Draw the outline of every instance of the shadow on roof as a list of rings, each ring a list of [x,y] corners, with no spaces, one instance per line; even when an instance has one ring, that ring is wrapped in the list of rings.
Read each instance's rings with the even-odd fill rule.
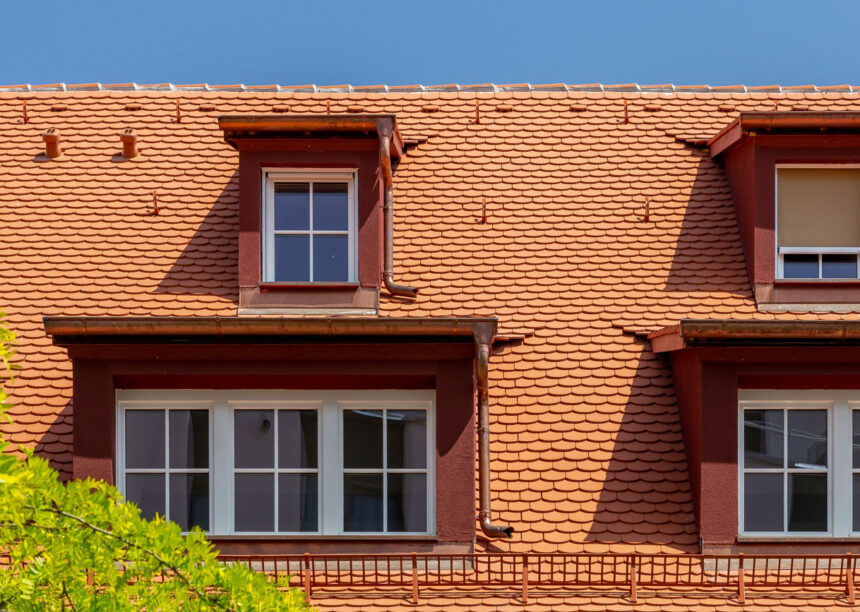
[[[643,349],[630,388],[630,394],[624,408],[604,481],[585,541],[622,545],[618,551],[631,547],[641,547],[643,552],[657,548],[679,550],[685,552],[698,552],[697,535],[683,438],[671,367],[663,357]]]
[[[238,223],[239,175],[237,170],[213,204],[178,258],[158,285],[155,293],[179,295],[209,295],[229,300],[238,307]]]
[[[717,296],[721,294],[748,298],[752,295],[733,203],[724,169],[704,152],[701,157],[694,182],[684,211],[684,215],[664,290],[682,292],[706,292]]]

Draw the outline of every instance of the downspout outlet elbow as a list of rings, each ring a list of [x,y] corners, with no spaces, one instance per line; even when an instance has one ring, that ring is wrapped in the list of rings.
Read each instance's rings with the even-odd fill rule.
[[[482,532],[489,538],[495,539],[502,538],[512,539],[515,529],[511,526],[501,526],[492,524],[489,516],[482,513],[480,513],[480,524]]]

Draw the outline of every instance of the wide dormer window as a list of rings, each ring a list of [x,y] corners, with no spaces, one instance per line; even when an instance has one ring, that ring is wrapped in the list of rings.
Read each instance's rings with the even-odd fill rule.
[[[830,167],[777,167],[777,234],[778,238],[777,277],[787,279],[858,279],[858,255],[860,251],[860,168]]]
[[[263,264],[264,281],[271,282],[302,283],[312,282],[323,283],[352,282],[356,280],[355,261],[355,173],[307,172],[297,173],[269,171],[265,173]]]

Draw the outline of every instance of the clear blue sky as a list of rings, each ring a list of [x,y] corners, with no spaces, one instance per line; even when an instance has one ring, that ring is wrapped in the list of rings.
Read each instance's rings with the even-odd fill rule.
[[[398,2],[261,0],[169,0],[74,0],[33,2],[6,0],[0,9],[4,26],[0,41],[0,84],[67,82],[155,82],[229,84],[337,84],[548,83],[658,83],[727,85],[860,84],[860,2],[853,0],[734,0],[538,1],[402,0]]]

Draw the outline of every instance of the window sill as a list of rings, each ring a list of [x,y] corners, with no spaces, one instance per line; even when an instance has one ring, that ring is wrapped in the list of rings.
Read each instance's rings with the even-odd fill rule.
[[[382,534],[354,535],[323,535],[311,534],[305,535],[293,534],[289,535],[279,534],[251,534],[247,535],[235,534],[225,535],[207,534],[207,538],[213,541],[236,541],[249,540],[272,541],[416,541],[435,542],[439,540],[437,535]]]
[[[848,287],[860,287],[860,279],[774,279],[774,286],[781,287],[802,287],[806,286],[821,287],[831,286]]]
[[[737,543],[808,543],[812,542],[817,543],[855,543],[860,542],[860,536],[838,537],[830,537],[826,536],[738,536],[736,539]]]
[[[335,282],[331,283],[315,282],[296,282],[292,283],[278,282],[260,282],[259,287],[261,292],[281,291],[302,290],[323,290],[327,291],[336,290],[354,290],[360,286],[358,282]]]

